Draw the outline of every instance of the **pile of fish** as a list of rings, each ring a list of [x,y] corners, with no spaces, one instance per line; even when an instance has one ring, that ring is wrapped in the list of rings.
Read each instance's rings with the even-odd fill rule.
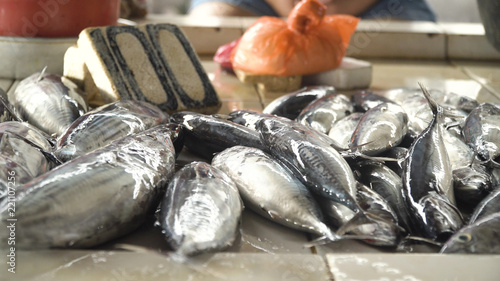
[[[310,233],[315,237],[311,245],[354,239],[376,246],[395,248],[409,241],[418,241],[438,245],[443,253],[500,253],[500,134],[500,108],[493,104],[480,104],[472,99],[436,90],[402,88],[383,91],[359,91],[349,97],[330,87],[308,87],[281,97],[270,104],[261,112],[242,110],[225,115],[207,115],[191,112],[177,112],[170,116],[153,105],[141,101],[123,100],[88,111],[83,98],[59,77],[41,72],[21,81],[16,90],[0,97],[0,221],[16,220],[15,246],[19,248],[83,248],[94,247],[131,232],[147,221],[148,216],[156,216],[156,224],[173,250],[184,257],[224,250],[236,241],[243,206],[281,225]],[[207,161],[189,163],[176,169],[176,158],[184,147]],[[0,245],[7,246],[10,233],[5,228],[0,230]]]

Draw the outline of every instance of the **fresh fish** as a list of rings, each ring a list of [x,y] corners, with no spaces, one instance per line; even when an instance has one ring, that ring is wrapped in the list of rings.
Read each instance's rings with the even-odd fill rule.
[[[460,202],[470,206],[475,206],[491,192],[491,176],[486,170],[486,168],[478,164],[453,170],[453,185],[455,198]]]
[[[184,111],[172,114],[170,121],[182,125],[185,135],[184,139],[185,145],[188,149],[207,159],[212,159],[215,153],[221,152],[225,149],[233,146],[240,145],[259,148],[263,148],[259,135],[256,131],[230,121],[198,113]]]
[[[328,136],[336,142],[339,147],[345,150],[349,150],[349,142],[356,128],[364,114],[360,112],[355,112],[341,119],[333,124],[328,134]]]
[[[21,119],[28,122],[50,135],[60,136],[77,118],[84,114],[84,106],[75,101],[72,97],[77,95],[61,81],[61,77],[59,76],[42,72],[43,73],[36,73],[22,80],[14,91],[9,92],[8,101]]]
[[[366,112],[359,122],[354,132],[350,141],[349,146],[352,151],[365,155],[373,156],[389,148],[394,147],[401,143],[408,130],[408,117],[402,107],[393,103],[383,103]]]
[[[352,171],[344,158],[333,148],[315,134],[298,126],[293,126],[293,123],[284,121],[278,118],[265,118],[257,123],[257,128],[260,133],[263,144],[267,147],[267,151],[291,170],[298,179],[313,193],[322,200],[322,209],[333,204],[343,205],[334,207],[338,210],[346,209],[354,214],[349,221],[341,226],[336,234],[343,235],[356,228],[363,227],[368,227],[371,233],[385,232],[386,222],[376,217],[375,218],[363,211],[356,200],[357,185]],[[370,236],[374,239],[386,239],[382,236],[377,237]],[[350,215],[345,213],[344,218]],[[388,241],[379,241],[384,244]]]
[[[444,241],[461,227],[463,223],[462,218],[455,205],[452,182],[452,172],[450,163],[442,135],[442,113],[443,109],[433,101],[426,89],[422,85],[422,90],[432,109],[434,116],[429,125],[419,136],[412,145],[409,150],[404,167],[403,178],[403,188],[405,197],[410,210],[410,214],[414,224],[421,236],[439,241]]]
[[[433,118],[433,113],[428,104],[427,100],[422,96],[420,91],[420,93],[409,96],[400,104],[408,116],[409,123],[408,124],[408,130],[414,134],[419,135],[426,129]]]
[[[49,152],[53,151],[53,144],[54,140],[49,136],[42,131],[35,127],[25,122],[8,121],[0,123],[0,134],[8,134],[24,140],[31,145],[39,149],[44,151]]]
[[[4,91],[0,88],[0,124],[1,122],[12,121],[21,121],[21,119],[16,115],[9,102],[8,103],[8,98]]]
[[[327,134],[333,124],[337,121],[354,112],[354,108],[353,105],[348,97],[342,94],[333,93],[318,99],[312,102],[305,108],[301,112],[296,119],[301,124],[310,126],[312,128],[322,133]]]
[[[274,115],[263,113],[258,112],[250,110],[238,110],[230,113],[229,116],[228,120],[233,122],[239,124],[256,131],[256,124],[261,118],[275,117],[275,115]]]
[[[467,112],[470,112],[478,106],[480,105],[477,100],[451,92],[447,92],[441,91],[435,89],[430,91],[433,98],[437,103],[446,108],[449,109],[451,108]]]
[[[468,167],[473,161],[475,156],[473,151],[465,142],[462,137],[457,136],[449,132],[449,130],[442,130],[442,134],[445,145],[449,159],[450,159],[451,169],[455,170]]]
[[[246,206],[265,217],[288,227],[305,231],[334,240],[338,239],[323,222],[322,214],[317,204],[312,197],[308,189],[285,168],[268,154],[259,149],[241,146],[237,146],[227,149],[215,156],[212,161],[212,165],[226,173],[235,183]]]
[[[235,239],[243,206],[237,188],[234,183],[226,174],[204,162],[193,162],[184,167],[175,174],[168,187],[166,194],[161,203],[161,209],[158,220],[166,239],[174,250],[183,256],[191,256],[208,252],[219,251],[232,245]]]
[[[500,108],[490,103],[484,103],[471,111],[465,122],[463,133],[466,143],[471,147],[472,147],[479,157],[489,163],[496,163],[495,159],[500,155]]]
[[[372,91],[368,90],[362,90],[354,93],[351,98],[354,104],[355,108],[363,112],[365,112],[373,108],[382,103],[392,102],[392,101],[380,95],[378,95]]]
[[[36,148],[29,144],[23,139],[8,133],[0,133],[0,201],[9,196],[14,200],[17,192],[17,186],[24,184],[36,177],[48,171],[52,166],[51,162],[46,159],[43,153]]]
[[[400,176],[384,164],[378,161],[366,160],[358,161],[353,168],[357,180],[363,184],[370,187],[375,192],[385,199],[397,216],[397,220],[399,225],[407,230],[407,232],[411,232],[411,224],[409,211],[403,195],[403,184]]]
[[[474,211],[469,219],[469,225],[480,219],[495,213],[500,213],[500,189],[498,186],[493,189],[493,191],[489,194],[475,207]]]
[[[315,100],[321,98],[326,95],[335,93],[336,91],[333,87],[327,86],[308,86],[310,87],[305,87],[297,91],[280,97],[274,100],[264,108],[263,113],[276,115],[279,116],[294,120],[306,106]]]
[[[398,224],[398,217],[395,211],[384,197],[372,189],[361,183],[357,182],[356,200],[359,204],[363,210],[376,216],[384,220]]]
[[[265,118],[257,123],[257,128],[263,143],[274,157],[281,161],[312,191],[319,195],[343,204],[355,212],[361,211],[354,198],[356,191],[356,182],[351,169],[342,156],[334,149],[314,135],[297,127],[290,126],[290,124],[277,118]]]
[[[104,146],[113,141],[131,134],[139,132],[168,121],[168,115],[155,106],[143,101],[127,100],[118,100],[120,101],[105,105],[87,113],[76,120],[71,125],[57,140],[57,148],[55,153],[60,160],[65,161],[70,160]]]
[[[500,212],[497,212],[482,218],[469,225],[465,226],[457,232],[445,243],[440,252],[445,254],[456,253],[491,254],[500,254]]]
[[[363,213],[368,218],[363,222],[356,221],[356,213],[344,205],[340,203],[330,200],[324,197],[316,196],[315,197],[323,212],[324,213],[327,224],[342,232],[346,232],[346,234],[341,236],[344,240],[345,238],[361,240],[366,243],[378,246],[396,246],[401,240],[401,236],[402,232],[400,227],[392,221],[383,219],[368,212]],[[364,198],[362,195],[357,199],[371,199],[371,197]],[[374,205],[368,205],[368,201],[366,207],[372,206]],[[360,205],[364,205],[362,202]]]
[[[451,108],[465,111],[469,112],[479,105],[476,100],[465,96],[462,96],[452,92],[446,92],[436,89],[429,89],[428,91],[433,99],[438,104],[447,109],[451,109]],[[421,96],[421,89],[417,88],[406,88],[397,88],[386,90],[378,91],[374,91],[374,94],[382,96],[392,101],[402,105],[408,97],[417,96]]]
[[[93,247],[130,232],[142,224],[148,214],[152,214],[175,168],[175,152],[166,128],[159,126],[143,132],[125,137],[97,150],[59,166],[20,187],[15,203],[16,233],[16,248],[32,249],[37,248],[58,248],[62,247],[79,248]],[[5,200],[0,206],[0,220],[8,219],[11,206]],[[0,233],[0,241],[6,246],[8,233],[3,229]]]
[[[182,127],[180,124],[172,123],[168,123],[162,126],[166,127],[165,128],[169,129],[169,135],[172,142],[174,146],[176,154],[177,158],[180,154],[184,146],[184,130],[183,132]]]

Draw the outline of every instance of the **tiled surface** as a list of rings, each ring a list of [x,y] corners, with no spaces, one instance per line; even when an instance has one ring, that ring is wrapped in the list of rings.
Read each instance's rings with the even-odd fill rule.
[[[102,280],[189,280],[193,281],[202,280],[258,280],[262,281],[273,280],[310,280],[327,281],[331,280],[330,273],[325,261],[319,256],[291,254],[287,255],[251,254],[239,254],[225,253],[185,260],[178,257],[164,255],[151,251],[135,252],[111,251],[75,251],[53,250],[55,251],[18,252],[17,256],[20,266],[15,274],[8,273],[6,263],[0,264],[0,270],[2,274],[2,280],[30,280],[45,281],[87,280],[91,281]]]
[[[440,255],[414,254],[388,255],[360,254],[354,255],[328,255],[327,259],[331,269],[333,277],[335,281],[357,280],[424,280],[428,281],[457,280],[497,280],[500,273],[500,269],[498,265],[500,261],[500,256],[495,256],[481,255],[472,257],[461,255],[450,255],[446,256]],[[359,270],[361,266],[364,270]]]

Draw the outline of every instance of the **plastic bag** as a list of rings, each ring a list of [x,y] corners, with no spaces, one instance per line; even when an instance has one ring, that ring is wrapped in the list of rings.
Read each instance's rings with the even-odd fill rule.
[[[316,0],[304,0],[295,6],[289,15],[287,21],[274,17],[261,17],[247,30],[234,50],[231,55],[231,61],[234,68],[255,74],[286,76],[312,74],[329,70],[339,66],[344,55],[350,39],[356,28],[359,18],[347,15],[325,15],[327,7]]]

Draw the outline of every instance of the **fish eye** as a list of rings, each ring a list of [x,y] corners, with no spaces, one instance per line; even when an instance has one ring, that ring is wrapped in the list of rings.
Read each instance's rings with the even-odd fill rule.
[[[471,241],[472,240],[472,236],[470,234],[466,233],[462,234],[461,234],[456,238],[461,242],[462,242],[466,243]]]

